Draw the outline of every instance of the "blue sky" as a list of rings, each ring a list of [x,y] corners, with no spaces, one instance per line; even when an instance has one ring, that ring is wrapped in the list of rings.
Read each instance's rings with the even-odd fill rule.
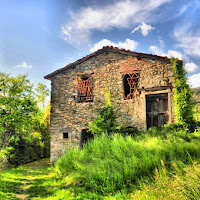
[[[110,45],[135,51],[140,52],[156,54],[161,56],[176,57],[183,60],[185,64],[185,68],[188,72],[187,76],[190,84],[194,87],[200,86],[200,0],[72,0],[0,0],[1,5],[0,10],[0,71],[14,75],[28,73],[29,80],[36,84],[40,81],[50,87],[50,81],[44,80],[44,76],[72,62],[77,60],[106,45]]]

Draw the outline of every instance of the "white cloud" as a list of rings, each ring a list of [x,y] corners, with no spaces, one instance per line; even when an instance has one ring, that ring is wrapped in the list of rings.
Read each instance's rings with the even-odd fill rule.
[[[149,22],[154,20],[155,16],[153,12],[165,3],[172,0],[142,0],[138,1],[124,0],[119,0],[112,4],[107,5],[102,7],[88,7],[80,9],[78,12],[71,12],[71,21],[61,27],[63,35],[64,35],[64,39],[69,41],[79,43],[83,41],[87,41],[90,37],[91,31],[95,30],[102,31],[106,31],[110,30],[114,28],[121,28],[119,29],[125,28],[127,29],[134,25],[139,23],[142,21]],[[146,34],[147,29],[143,24],[143,34]]]
[[[189,8],[190,4],[186,4],[184,5],[178,10],[178,14],[176,15],[177,17],[181,15]]]
[[[163,52],[163,50],[156,46],[150,46],[149,49],[151,51],[157,55],[164,56],[166,56],[170,58],[172,57],[177,58],[181,60],[183,59],[183,56],[181,52],[176,51],[172,50],[168,50],[168,52],[166,53]]]
[[[184,59],[186,61],[188,60],[187,57],[180,52],[172,50],[168,50],[168,52],[166,53],[163,52],[163,50],[156,46],[150,46],[149,49],[151,51],[157,55],[163,56],[167,56],[169,58],[173,57],[182,60]],[[195,63],[191,62],[186,63],[184,64],[184,68],[186,72],[191,73],[197,71],[198,67]]]
[[[132,50],[132,51],[135,50],[138,44],[136,41],[128,39],[125,40],[125,42],[121,42],[117,43],[111,42],[110,40],[104,39],[99,42],[94,44],[94,46],[89,50],[92,52],[96,51],[96,50],[100,49],[104,46],[111,46],[121,48]]]
[[[150,31],[154,29],[156,29],[150,25],[145,24],[147,23],[141,22],[141,24],[132,31],[131,34],[135,33],[134,32],[139,30],[140,29],[143,36],[147,36]]]
[[[165,43],[159,36],[159,39],[160,47],[163,48],[165,47]]]
[[[189,73],[190,73],[194,72],[198,70],[198,66],[194,63],[191,62],[189,63],[184,64],[184,69]]]
[[[16,66],[16,68],[20,68],[31,69],[32,67],[32,65],[29,65],[25,62],[23,62],[23,63]]]
[[[183,56],[181,52],[176,51],[172,50],[168,50],[168,52],[166,56],[170,58],[175,57],[173,58],[178,58],[180,60],[184,59],[183,58]]]
[[[191,85],[192,88],[199,87],[200,85],[200,73],[196,74],[193,75],[188,77],[188,84]]]
[[[184,53],[188,55],[193,56],[200,57],[200,30],[195,32],[192,30],[191,25],[192,24],[187,24],[183,25],[179,25],[174,31],[174,36],[178,43],[177,46],[183,49]]]
[[[70,26],[66,26],[68,25],[61,27],[62,31],[62,32],[64,35],[64,39],[66,40],[70,40],[71,39],[71,35],[72,27]]]
[[[162,54],[165,54],[163,52],[159,47],[155,46],[150,46],[149,49],[151,51],[157,55],[163,56],[167,56]]]

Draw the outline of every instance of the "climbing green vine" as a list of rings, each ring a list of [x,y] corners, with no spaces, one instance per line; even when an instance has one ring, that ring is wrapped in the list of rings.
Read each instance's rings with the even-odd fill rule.
[[[111,91],[109,90],[106,95],[106,102],[105,102],[103,107],[102,108],[98,110],[98,114],[96,118],[90,125],[90,131],[95,135],[100,135],[103,133],[110,134],[114,132],[117,132],[120,128],[121,127],[117,126],[116,117],[114,111],[113,105],[111,97]]]
[[[185,123],[189,124],[189,123],[193,122],[193,109],[194,105],[193,103],[192,96],[193,92],[190,87],[187,83],[187,78],[185,77],[186,73],[184,69],[183,68],[183,64],[176,59],[172,57],[171,62],[174,70],[175,86],[173,90],[174,95],[174,99],[175,117],[177,123]]]

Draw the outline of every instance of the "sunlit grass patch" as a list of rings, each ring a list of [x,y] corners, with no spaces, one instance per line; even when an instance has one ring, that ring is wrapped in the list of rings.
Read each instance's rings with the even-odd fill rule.
[[[151,182],[143,184],[141,190],[137,190],[133,192],[131,196],[133,198],[131,199],[144,200],[150,200],[148,199],[155,200],[159,199],[172,200],[180,200],[195,199],[199,199],[200,197],[200,165],[194,162],[192,165],[181,167],[173,163],[172,165],[174,169],[174,173],[173,174],[169,173],[165,173],[166,169],[164,167],[155,170],[154,183]]]
[[[19,166],[18,168],[12,169],[8,169],[0,172],[0,199],[4,200],[11,199],[19,199],[23,197],[24,198],[29,199],[32,197],[42,196],[47,196],[52,194],[51,190],[49,190],[49,186],[43,186],[43,183],[51,179],[51,169],[50,167],[46,165],[41,165],[41,167],[39,162],[37,166],[38,167],[34,166],[34,167],[29,164],[30,165]],[[40,162],[43,164],[46,161],[44,160]],[[35,162],[34,165],[36,164]]]

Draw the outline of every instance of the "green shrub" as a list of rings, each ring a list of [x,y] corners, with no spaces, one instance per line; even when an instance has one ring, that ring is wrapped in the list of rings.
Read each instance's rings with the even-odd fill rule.
[[[95,135],[101,135],[101,133],[106,133],[110,134],[110,133],[118,131],[121,128],[117,126],[115,112],[114,114],[114,110],[111,97],[111,93],[110,90],[107,94],[107,99],[104,105],[101,109],[98,110],[98,114],[96,118],[90,125],[90,131]]]
[[[30,162],[43,158],[43,155],[44,145],[41,143],[40,138],[35,137],[28,137],[30,138],[23,136],[19,136],[17,137],[13,137],[11,141],[9,146],[11,147],[9,151],[8,150],[7,158],[8,166],[13,167]]]

